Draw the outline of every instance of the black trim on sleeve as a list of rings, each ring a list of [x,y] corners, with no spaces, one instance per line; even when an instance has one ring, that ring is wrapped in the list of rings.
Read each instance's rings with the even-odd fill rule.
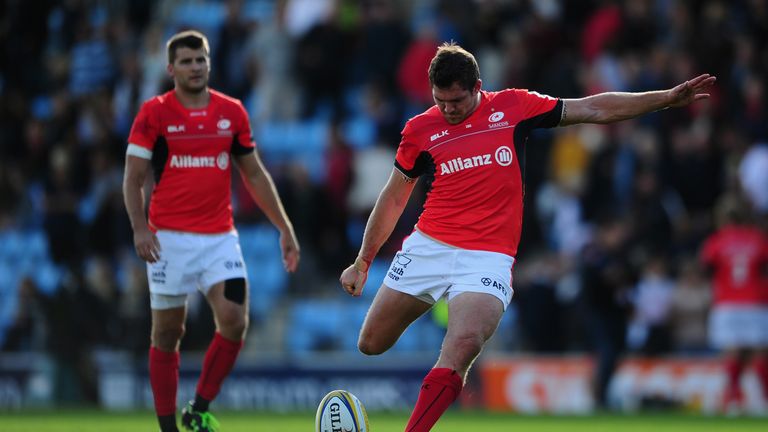
[[[550,128],[558,126],[560,122],[563,108],[563,101],[559,99],[554,107],[549,111],[524,120],[516,125],[513,137],[513,141],[518,163],[520,167],[521,176],[524,186],[525,182],[525,144],[531,131],[537,128]]]
[[[434,166],[434,162],[432,156],[426,151],[422,151],[417,158],[412,169],[409,170],[404,168],[396,159],[395,162],[395,167],[404,174],[410,178],[414,179],[419,177],[427,172],[430,163]]]
[[[254,151],[254,147],[248,147],[244,146],[240,143],[238,138],[240,134],[234,134],[232,142],[230,149],[230,153],[236,156],[240,156],[252,153]]]
[[[546,113],[540,115],[532,118],[537,118],[541,117],[537,125],[536,125],[531,128],[550,128],[557,127],[560,123],[562,119],[562,112],[564,108],[564,102],[559,98],[556,104],[553,109]]]
[[[168,145],[164,136],[159,136],[154,144],[151,162],[153,168],[154,178],[156,185],[160,182],[169,153]]]

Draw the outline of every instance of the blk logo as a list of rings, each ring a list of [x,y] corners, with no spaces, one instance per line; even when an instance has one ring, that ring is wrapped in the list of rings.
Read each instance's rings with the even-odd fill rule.
[[[490,278],[484,277],[481,279],[481,283],[485,286],[489,286],[491,284],[492,280]]]

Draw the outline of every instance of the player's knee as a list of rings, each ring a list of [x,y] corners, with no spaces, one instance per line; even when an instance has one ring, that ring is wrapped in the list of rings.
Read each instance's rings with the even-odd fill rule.
[[[374,338],[365,336],[364,334],[361,334],[358,343],[358,349],[362,354],[369,355],[378,355],[383,353],[390,347],[376,340]]]
[[[232,314],[227,314],[219,318],[219,322],[220,332],[233,336],[240,335],[244,335],[248,325],[248,318],[245,314],[231,313]]]
[[[485,342],[484,338],[478,335],[467,334],[455,337],[446,345],[452,348],[459,358],[471,360],[475,358],[481,351]]]
[[[152,340],[153,346],[157,347],[165,351],[175,351],[185,332],[185,328],[183,324],[178,326],[176,326],[160,329],[154,329],[152,336]]]
[[[243,305],[245,301],[246,297],[246,282],[244,278],[232,278],[234,279],[229,279],[224,282],[224,297],[228,300],[233,302],[239,305]]]

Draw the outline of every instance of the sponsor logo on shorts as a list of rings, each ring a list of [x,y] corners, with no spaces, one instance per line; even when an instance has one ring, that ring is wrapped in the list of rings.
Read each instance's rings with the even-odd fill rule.
[[[405,271],[405,269],[413,260],[404,253],[398,253],[387,275],[393,280],[398,281]]]
[[[230,270],[233,269],[242,269],[243,267],[243,262],[239,260],[227,260],[224,265],[226,269]]]
[[[503,294],[505,298],[508,297],[509,289],[502,283],[491,278],[487,277],[480,278],[480,281],[483,285],[487,287],[491,286],[499,291]]]
[[[168,264],[167,260],[160,260],[155,263],[152,266],[151,274],[151,278],[153,283],[161,284],[165,284],[167,276],[166,273],[167,264]]]

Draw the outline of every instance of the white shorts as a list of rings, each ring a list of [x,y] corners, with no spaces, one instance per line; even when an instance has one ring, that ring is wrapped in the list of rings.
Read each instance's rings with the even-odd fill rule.
[[[171,231],[158,231],[156,234],[160,244],[160,257],[158,261],[147,264],[151,309],[167,309],[185,306],[188,294],[198,290],[205,294],[215,284],[228,279],[246,278],[246,269],[241,250],[237,231],[233,230],[222,234],[202,234]]]
[[[747,305],[730,304],[715,306],[710,314],[709,323],[709,332],[710,342],[713,347],[719,349],[748,348],[761,348],[768,347],[768,305]]]
[[[494,252],[462,249],[442,243],[415,230],[404,242],[402,248],[395,256],[383,282],[388,287],[413,296],[432,305],[445,295],[450,302],[456,295],[466,292],[486,293],[496,297],[501,301],[505,311],[514,293],[511,286],[514,258],[508,255]]]

